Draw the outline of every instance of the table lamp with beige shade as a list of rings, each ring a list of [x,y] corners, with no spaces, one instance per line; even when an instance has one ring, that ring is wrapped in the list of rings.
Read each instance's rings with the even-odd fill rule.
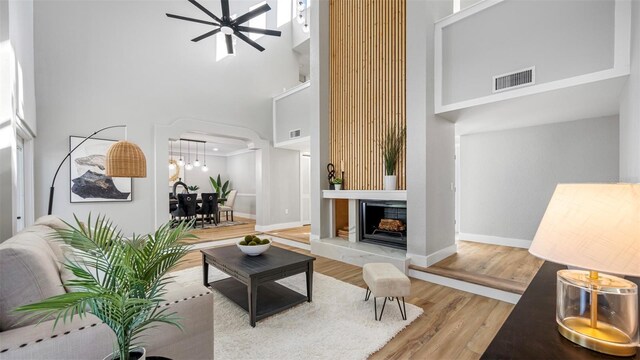
[[[556,317],[559,332],[566,338],[584,347],[609,355],[628,356],[636,354],[638,343],[638,290],[636,284],[619,276],[640,276],[640,184],[559,184],[554,192],[529,250],[531,254],[545,260],[581,269],[562,270],[557,273],[557,292]]]

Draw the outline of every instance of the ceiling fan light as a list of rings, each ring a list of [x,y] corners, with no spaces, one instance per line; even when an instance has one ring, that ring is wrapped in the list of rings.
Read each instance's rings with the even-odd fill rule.
[[[234,31],[231,27],[227,26],[222,26],[220,29],[223,34],[227,35],[231,35],[235,32]]]

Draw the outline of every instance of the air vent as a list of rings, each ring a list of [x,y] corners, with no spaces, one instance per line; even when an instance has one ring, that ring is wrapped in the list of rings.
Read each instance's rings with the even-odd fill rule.
[[[297,130],[291,130],[289,134],[290,138],[291,139],[300,137],[301,133],[301,130],[299,129],[295,129]]]
[[[512,89],[530,85],[535,83],[535,67],[531,67],[523,70],[506,74],[495,76],[493,78],[493,91],[494,93]]]

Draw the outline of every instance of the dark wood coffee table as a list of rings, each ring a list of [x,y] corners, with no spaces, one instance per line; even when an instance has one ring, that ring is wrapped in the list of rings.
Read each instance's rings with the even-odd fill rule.
[[[250,325],[255,328],[256,322],[306,301],[312,302],[313,274],[313,262],[316,258],[273,246],[264,253],[258,256],[248,256],[241,252],[236,245],[231,245],[201,250],[203,262],[203,284],[214,288],[249,313]],[[307,295],[305,296],[274,281],[305,272],[306,272]],[[208,275],[209,265],[213,266],[231,276],[228,278],[208,283]]]

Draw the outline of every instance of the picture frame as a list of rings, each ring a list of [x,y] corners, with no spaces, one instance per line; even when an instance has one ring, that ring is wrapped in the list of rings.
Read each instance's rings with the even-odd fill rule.
[[[113,178],[106,176],[105,160],[108,148],[118,141],[114,140],[97,138],[92,138],[87,140],[74,151],[70,156],[70,163],[69,167],[70,175],[70,203],[120,202],[131,202],[133,198],[132,178]],[[77,136],[69,136],[69,150],[73,149],[85,139],[85,137]]]

